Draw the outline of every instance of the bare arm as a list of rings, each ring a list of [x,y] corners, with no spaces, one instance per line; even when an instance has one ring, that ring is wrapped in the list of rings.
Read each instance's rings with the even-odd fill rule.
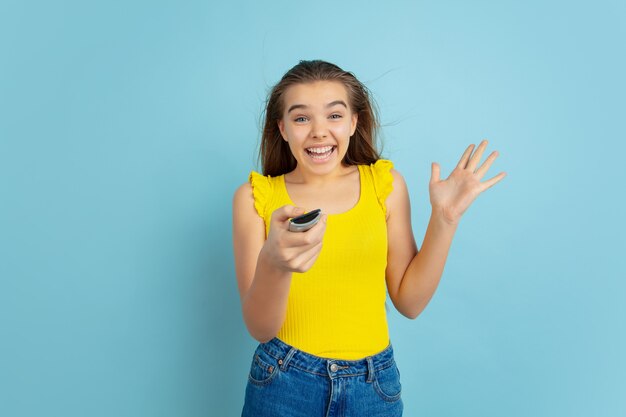
[[[405,181],[397,171],[391,170],[394,178],[394,188],[387,201],[388,220],[387,218],[388,246],[387,285],[391,300],[398,311],[405,316],[412,319],[416,318],[428,304],[437,288],[444,269],[445,263],[456,227],[443,222],[438,214],[433,211],[421,249],[418,253],[412,230],[409,197]]]
[[[285,320],[287,302],[291,282],[292,272],[304,272],[312,266],[318,256],[325,227],[325,218],[314,227],[305,233],[294,233],[287,230],[287,219],[303,212],[292,206],[285,206],[278,209],[273,213],[269,237],[265,240],[265,223],[256,211],[250,183],[244,183],[235,193],[233,201],[233,236],[235,268],[244,321],[251,335],[260,342],[269,341],[277,334]]]
[[[422,312],[431,299],[439,284],[444,268],[456,227],[445,222],[437,212],[433,211],[424,239],[421,249],[418,254],[411,227],[410,204],[405,182],[397,171],[392,171],[394,178],[394,190],[387,200],[388,212],[388,235],[389,245],[387,275],[387,284],[390,297],[397,310],[406,317],[414,319]]]
[[[475,154],[470,158],[474,145],[467,148],[457,166],[448,179],[441,181],[439,177],[439,166],[435,162],[432,166],[432,175],[429,187],[432,210],[430,219],[421,250],[418,254],[410,223],[410,206],[407,188],[402,176],[394,170],[394,189],[387,199],[388,215],[387,219],[389,248],[388,254],[387,281],[388,290],[393,303],[401,314],[414,319],[420,314],[430,301],[439,284],[452,241],[461,217],[474,199],[482,192],[502,179],[506,174],[502,173],[483,183],[479,182],[497,156],[497,152],[493,152],[480,168],[475,169],[488,142],[483,140]]]

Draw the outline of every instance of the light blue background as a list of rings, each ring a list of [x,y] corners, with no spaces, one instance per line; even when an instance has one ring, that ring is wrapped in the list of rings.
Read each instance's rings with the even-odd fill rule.
[[[247,333],[240,312],[231,247],[231,197],[255,164],[261,111],[268,88],[301,59],[322,58],[353,72],[373,90],[384,122],[384,156],[393,160],[410,187],[415,237],[420,248],[429,216],[428,185],[431,161],[438,161],[446,178],[467,145],[487,138],[500,154],[486,178],[505,170],[509,176],[475,200],[460,223],[439,288],[429,306],[414,322],[393,312],[388,321],[402,377],[405,416],[626,416],[626,272],[624,252],[624,151],[626,7],[622,1],[378,2],[199,2],[48,2],[1,0],[0,19],[0,416],[235,416],[240,412],[254,341]]]

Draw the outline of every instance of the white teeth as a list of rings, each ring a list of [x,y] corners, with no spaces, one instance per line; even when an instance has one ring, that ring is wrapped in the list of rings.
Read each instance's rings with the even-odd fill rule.
[[[331,149],[332,151],[333,146],[324,146],[326,147],[308,148],[306,150],[312,153],[322,154],[330,151]]]

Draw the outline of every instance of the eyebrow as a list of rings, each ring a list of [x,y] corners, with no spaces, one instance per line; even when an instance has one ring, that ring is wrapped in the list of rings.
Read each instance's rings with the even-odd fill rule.
[[[336,100],[332,102],[331,102],[326,105],[326,108],[329,108],[335,105],[339,104],[343,105],[346,109],[348,108],[347,104],[342,100]],[[308,106],[303,104],[296,104],[289,107],[287,114],[294,110],[301,108],[304,109],[308,108]]]

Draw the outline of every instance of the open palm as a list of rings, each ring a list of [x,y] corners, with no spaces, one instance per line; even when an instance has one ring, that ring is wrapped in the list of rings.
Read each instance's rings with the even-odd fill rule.
[[[429,185],[430,201],[434,211],[439,211],[443,216],[444,220],[452,224],[458,224],[462,215],[478,195],[504,178],[507,174],[503,172],[482,183],[480,181],[485,175],[491,165],[498,155],[497,151],[492,152],[482,165],[477,170],[476,168],[487,145],[487,140],[482,140],[473,156],[474,143],[465,150],[458,164],[446,180],[440,180],[440,168],[438,163],[433,163],[431,177]]]

